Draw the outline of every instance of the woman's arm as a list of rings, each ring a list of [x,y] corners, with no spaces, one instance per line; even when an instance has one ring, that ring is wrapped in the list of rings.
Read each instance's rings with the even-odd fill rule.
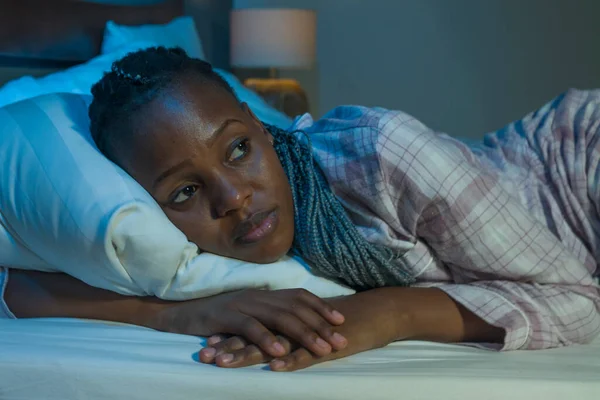
[[[314,351],[314,338],[307,340],[293,333],[293,327],[280,328],[280,332],[287,330],[289,338],[266,336],[267,328],[247,328],[249,312],[242,314],[244,323],[228,312],[237,305],[252,302],[250,297],[227,298],[227,294],[210,298],[178,303],[164,301],[149,297],[130,297],[95,288],[66,275],[16,270],[11,271],[4,297],[9,308],[18,318],[49,317],[68,317],[94,319],[128,323],[173,332],[206,335],[227,332],[240,334],[248,338],[247,342],[238,337],[218,344],[214,355],[210,355],[211,347],[202,351],[201,356],[204,362],[214,362],[217,354],[217,363],[224,367],[236,367],[263,362],[277,356],[283,364],[273,369],[282,371],[300,369],[321,362],[384,346],[396,340],[428,340],[442,342],[501,342],[504,330],[491,326],[453,301],[450,297],[440,290],[423,288],[381,288],[331,300],[331,304],[347,317],[345,322],[334,330],[342,335],[342,346],[331,331],[324,335],[332,345],[334,352]],[[291,350],[292,342],[309,344],[285,356]],[[235,356],[232,363],[223,363],[224,355],[231,353]],[[286,351],[273,348],[275,342],[283,345]],[[261,304],[259,308],[269,313],[268,304]],[[307,334],[304,328],[297,328],[303,335]],[[276,297],[279,304],[286,298]],[[226,301],[216,302],[219,297]],[[248,346],[247,343],[259,343]]]
[[[406,321],[402,321],[396,328],[397,334],[394,340],[418,340],[449,343],[502,343],[505,335],[504,329],[491,325],[455,301],[443,291],[435,288],[385,288],[380,295],[389,298],[393,303],[396,309],[396,315],[407,315]]]
[[[226,293],[201,299],[179,302],[169,302],[150,297],[130,297],[95,288],[66,275],[17,270],[11,270],[5,293],[5,300],[9,308],[18,318],[57,317],[92,319],[120,322],[144,326],[163,331],[201,336],[208,336],[218,333],[228,333],[243,336],[257,344],[266,352],[274,356],[286,354],[272,331],[280,332],[297,341],[317,354],[324,355],[336,349],[342,349],[347,343],[344,338],[333,337],[332,327],[344,323],[344,317],[325,301],[304,290],[287,290],[273,291],[247,290]]]
[[[55,273],[48,273],[20,270],[10,270],[10,277],[6,287],[5,300],[9,308],[17,318],[24,318],[57,317],[91,319],[119,322],[149,327],[156,328],[153,317],[166,310],[171,303],[150,297],[135,297],[122,295],[90,286],[65,274]]]
[[[379,143],[388,143],[378,155],[389,194],[386,204],[394,201],[397,214],[395,225],[409,229],[406,235],[425,244],[435,255],[435,262],[442,264],[454,282],[439,282],[436,286],[491,325],[501,326],[507,331],[502,350],[541,349],[588,342],[600,333],[600,292],[591,274],[598,267],[591,256],[586,264],[572,253],[551,230],[528,211],[514,195],[508,191],[498,176],[483,169],[478,159],[465,145],[449,137],[436,134],[414,119],[403,118],[394,112],[389,112],[380,122]],[[583,130],[588,129],[566,119],[576,107],[565,103],[556,113],[539,112],[505,129],[513,130],[530,129],[550,129],[555,126]],[[427,259],[427,254],[413,254],[416,258]],[[551,138],[554,132],[541,132]],[[553,116],[562,116],[552,123]]]
[[[370,290],[353,295],[331,300],[332,304],[347,316],[344,324],[335,329],[348,339],[348,347],[321,357],[316,356],[304,348],[298,348],[289,340],[279,338],[290,354],[271,361],[271,368],[276,371],[290,371],[305,368],[321,362],[341,358],[364,351],[382,347],[396,340],[423,340],[448,343],[471,342],[502,343],[505,333],[503,329],[490,325],[454,301],[443,291],[433,288],[411,288],[391,287]],[[200,352],[200,359],[206,363],[215,363],[221,367],[235,368],[270,361],[270,357],[256,346],[238,337],[220,339],[215,337],[208,340],[211,345]]]

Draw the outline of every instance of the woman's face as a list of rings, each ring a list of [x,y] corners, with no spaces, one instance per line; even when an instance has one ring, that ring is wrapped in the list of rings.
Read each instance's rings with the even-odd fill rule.
[[[294,213],[290,185],[272,145],[272,137],[245,104],[240,107],[235,98],[224,89],[190,78],[165,90],[138,113],[132,121],[133,131],[132,140],[117,153],[118,163],[145,188],[161,206],[168,217],[191,241],[204,251],[256,263],[269,263],[277,260],[290,250],[294,232]]]

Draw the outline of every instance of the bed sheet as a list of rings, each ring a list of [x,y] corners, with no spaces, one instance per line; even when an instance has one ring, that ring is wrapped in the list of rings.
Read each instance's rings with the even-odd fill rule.
[[[0,320],[0,400],[43,399],[47,400],[98,399],[164,400],[195,399],[330,399],[393,399],[414,400],[443,399],[448,400],[493,399],[597,399],[600,393],[600,340],[588,345],[542,351],[498,353],[468,347],[420,342],[404,342],[293,373],[274,373],[261,366],[235,370],[227,370],[199,364],[196,355],[204,340],[197,337],[164,333],[133,326],[69,319],[38,319],[34,320]]]

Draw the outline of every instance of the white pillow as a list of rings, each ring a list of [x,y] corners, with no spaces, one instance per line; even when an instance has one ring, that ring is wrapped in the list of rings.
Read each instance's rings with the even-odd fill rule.
[[[105,54],[117,51],[122,47],[127,46],[132,43],[138,42],[142,43],[150,41],[156,45],[168,47],[174,47],[178,46],[182,48],[192,57],[204,60],[205,57],[201,42],[193,19],[188,16],[176,18],[167,24],[161,25],[152,24],[137,26],[132,26],[120,25],[112,21],[107,22],[102,43],[101,53]],[[139,50],[146,47],[140,46]]]
[[[143,42],[139,43],[131,43],[127,46],[122,47],[118,50],[109,54],[101,55],[91,59],[85,63],[42,77],[36,78],[29,76],[22,77],[9,82],[0,88],[0,107],[16,102],[46,94],[63,92],[64,93],[86,94],[91,95],[91,86],[102,78],[103,73],[110,70],[113,62],[120,59],[129,53],[137,50],[141,47],[150,47],[156,44],[152,42]]]
[[[219,74],[231,87],[240,101],[247,103],[249,107],[256,116],[259,119],[263,122],[285,129],[289,128],[293,122],[288,116],[277,110],[268,104],[260,95],[244,86],[237,77],[226,71],[215,68],[215,72]]]
[[[23,100],[51,93],[71,93],[91,95],[91,88],[102,76],[104,72],[110,70],[113,62],[134,51],[144,48],[160,45],[150,41],[142,41],[128,44],[111,53],[98,56],[83,64],[78,65],[62,71],[39,78],[27,76],[11,81],[0,88],[0,107]],[[215,69],[233,88],[240,101],[246,102],[255,115],[262,121],[285,129],[291,126],[292,120],[284,114],[268,105],[259,95],[247,88],[232,74],[223,70]]]
[[[91,139],[87,109],[91,97],[71,94],[55,94],[22,101],[0,109],[0,228],[0,265],[17,268],[65,272],[94,286],[130,295],[152,295],[167,299],[178,300],[201,297],[242,288],[261,288],[274,289],[302,287],[324,297],[348,294],[352,291],[335,283],[312,275],[302,261],[289,258],[269,265],[255,265],[206,253],[197,254],[197,249],[168,219],[150,195],[128,175],[98,152]]]

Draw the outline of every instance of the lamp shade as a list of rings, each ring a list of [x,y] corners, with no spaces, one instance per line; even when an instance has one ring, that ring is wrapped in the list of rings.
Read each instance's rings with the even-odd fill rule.
[[[231,11],[231,64],[236,67],[291,68],[309,68],[313,63],[315,58],[316,36],[316,13],[311,10],[289,9],[241,9]]]

